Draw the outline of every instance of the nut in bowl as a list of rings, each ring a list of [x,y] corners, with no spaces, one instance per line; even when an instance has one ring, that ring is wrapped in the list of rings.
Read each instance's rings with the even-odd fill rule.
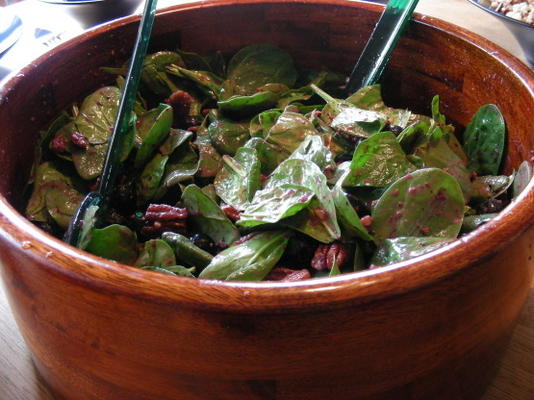
[[[124,64],[139,21],[133,17],[97,28],[54,49],[7,82],[1,93],[0,122],[10,134],[2,136],[0,162],[5,172],[0,179],[0,248],[3,281],[18,323],[38,369],[50,386],[64,397],[81,399],[146,398],[171,399],[310,399],[331,396],[337,399],[440,398],[475,398],[491,376],[488,366],[523,304],[531,281],[533,182],[500,215],[477,230],[432,253],[385,267],[331,277],[291,282],[244,282],[195,279],[156,273],[105,260],[69,246],[23,218],[25,184],[31,168],[38,134],[63,110],[114,79],[101,68]],[[385,104],[426,114],[433,95],[440,94],[440,110],[461,132],[482,104],[496,104],[507,123],[507,150],[503,165],[507,175],[530,157],[534,139],[528,134],[533,118],[528,112],[534,105],[532,71],[507,53],[493,52],[492,44],[445,22],[416,15],[398,46],[382,82]],[[266,43],[286,50],[299,66],[347,73],[361,50],[382,8],[371,3],[335,1],[295,2],[249,0],[238,3],[223,1],[183,4],[159,12],[154,28],[152,50],[179,49],[208,55],[219,50],[227,58],[249,44]],[[100,51],[88,61],[87,50],[97,47]]]

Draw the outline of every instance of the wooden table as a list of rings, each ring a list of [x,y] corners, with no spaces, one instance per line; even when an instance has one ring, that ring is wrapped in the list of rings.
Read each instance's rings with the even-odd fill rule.
[[[8,305],[2,285],[0,285],[0,400],[53,400],[54,397],[34,369],[29,353],[20,335]],[[481,400],[534,400],[534,282],[532,282],[532,288],[499,369],[499,373]],[[499,21],[463,0],[421,0],[417,12],[442,18],[473,31],[495,42],[524,61],[524,56],[516,40]],[[178,0],[161,0],[160,6],[171,4]]]

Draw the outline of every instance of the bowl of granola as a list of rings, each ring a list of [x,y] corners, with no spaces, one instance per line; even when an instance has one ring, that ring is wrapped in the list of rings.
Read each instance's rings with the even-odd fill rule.
[[[534,0],[468,0],[473,4],[493,15],[501,20],[514,35],[524,52],[527,60],[531,67],[534,67]]]
[[[186,84],[192,94],[191,77],[220,93],[215,73],[200,74],[223,57],[227,63],[225,86],[240,96],[219,104],[230,112],[245,104],[257,109],[259,101],[293,101],[285,111],[274,110],[258,123],[239,115],[211,125],[209,136],[200,134],[201,127],[188,117],[193,110],[210,119],[222,114],[191,107],[179,107],[178,123],[197,125],[196,130],[175,128],[170,143],[142,148],[145,139],[170,129],[145,129],[153,121],[166,122],[169,103],[137,120],[133,155],[144,153],[176,166],[178,181],[165,195],[180,194],[166,208],[154,209],[154,220],[144,215],[150,233],[172,216],[176,229],[183,229],[183,213],[172,209],[179,199],[188,210],[187,229],[199,218],[218,219],[197,224],[199,228],[236,229],[220,212],[198,212],[196,206],[222,204],[211,189],[233,177],[231,187],[238,187],[253,174],[242,174],[255,147],[232,151],[228,146],[254,131],[266,130],[271,133],[246,139],[284,149],[294,143],[292,121],[299,119],[306,129],[295,129],[303,140],[317,129],[325,129],[319,139],[295,151],[266,151],[264,160],[286,154],[284,180],[260,179],[264,199],[268,190],[287,189],[266,215],[272,219],[288,201],[301,209],[277,222],[260,225],[255,236],[242,235],[214,257],[189,245],[188,252],[172,253],[149,247],[139,265],[129,265],[132,248],[116,244],[133,237],[126,229],[111,229],[112,236],[93,234],[87,250],[71,247],[35,220],[43,215],[46,222],[61,224],[77,195],[73,189],[95,181],[69,178],[74,163],[84,167],[107,141],[86,133],[89,126],[93,135],[108,133],[109,112],[95,111],[113,101],[138,28],[138,15],[98,26],[56,47],[5,81],[0,94],[0,272],[13,313],[39,373],[61,398],[88,400],[116,399],[245,400],[335,399],[344,400],[477,398],[492,376],[499,353],[528,295],[533,276],[534,184],[527,170],[517,197],[488,222],[433,251],[408,260],[399,257],[418,249],[399,242],[384,249],[388,265],[359,270],[359,253],[367,259],[372,242],[362,246],[363,254],[353,248],[346,263],[331,241],[324,257],[312,266],[308,249],[293,248],[293,262],[282,265],[289,270],[328,274],[288,281],[285,269],[266,281],[253,281],[260,269],[273,261],[287,241],[286,233],[297,217],[318,216],[301,230],[337,233],[336,224],[327,232],[321,228],[338,212],[328,208],[308,210],[319,201],[331,204],[335,192],[343,200],[346,188],[327,187],[328,151],[368,143],[364,158],[384,150],[395,155],[394,168],[370,168],[380,173],[364,179],[382,180],[408,165],[396,141],[406,116],[420,115],[416,126],[403,134],[403,146],[420,149],[407,160],[413,164],[441,165],[444,155],[458,163],[422,172],[433,179],[421,182],[421,170],[401,176],[389,192],[389,202],[364,201],[381,212],[358,224],[351,201],[338,202],[339,215],[346,215],[344,228],[367,237],[365,224],[386,240],[374,220],[389,221],[396,229],[386,232],[397,237],[403,227],[400,210],[409,194],[421,200],[409,208],[410,219],[426,213],[440,223],[418,225],[409,233],[423,238],[434,232],[451,233],[440,225],[459,227],[459,213],[467,212],[459,185],[450,179],[458,171],[468,187],[483,174],[466,174],[460,143],[474,114],[483,104],[490,117],[497,106],[506,122],[507,134],[483,143],[473,140],[475,153],[488,155],[507,178],[533,157],[534,71],[486,39],[441,20],[416,14],[398,44],[381,82],[384,105],[375,90],[351,99],[362,107],[372,103],[374,112],[398,116],[396,124],[363,120],[359,135],[378,129],[370,138],[379,139],[378,146],[351,137],[346,119],[327,119],[321,126],[308,123],[347,109],[346,117],[371,114],[354,110],[349,101],[333,101],[316,74],[311,76],[321,95],[307,102],[309,77],[285,97],[278,97],[282,84],[240,85],[254,94],[238,93],[234,84],[266,61],[276,60],[276,68],[265,68],[267,76],[287,77],[288,53],[300,72],[324,68],[344,75],[348,74],[384,7],[367,1],[321,0],[215,0],[183,3],[157,12],[149,53],[165,52],[152,63],[150,85]],[[193,177],[202,148],[213,154],[216,146],[237,173],[213,182],[207,175]],[[219,132],[230,122],[248,127],[230,140],[220,140]],[[200,270],[204,257],[211,259],[200,277],[175,276],[194,265]],[[162,237],[178,248],[185,242],[176,233]],[[137,182],[140,175],[134,159],[128,171],[130,181]],[[498,163],[491,156],[496,142],[506,149]],[[382,197],[376,183],[356,191]],[[137,111],[143,112],[153,96],[139,96]],[[159,71],[158,66],[181,57],[188,61]],[[25,212],[28,197],[34,197],[33,223]],[[436,176],[444,183],[432,196],[418,197],[433,189]],[[316,194],[298,193],[310,184],[323,188]],[[173,105],[184,105],[184,92],[171,97]],[[322,104],[300,117],[298,103],[305,107]],[[478,196],[502,181],[489,179]],[[318,148],[314,162],[304,156]],[[51,157],[33,168],[35,158]],[[26,186],[32,175],[36,194]],[[74,121],[81,129],[63,129]],[[325,111],[323,97],[333,105]],[[138,201],[126,201],[124,205],[135,207]],[[90,122],[100,116],[98,127]]]

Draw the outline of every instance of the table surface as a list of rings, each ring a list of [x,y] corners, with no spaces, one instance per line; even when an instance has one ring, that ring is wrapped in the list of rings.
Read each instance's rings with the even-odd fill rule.
[[[10,310],[2,285],[0,285],[0,400],[53,400],[54,397],[34,369],[27,347],[21,337]],[[527,302],[520,316],[496,377],[481,400],[534,400],[534,280]],[[501,22],[480,10],[465,0],[422,0],[415,11],[437,17],[464,27],[485,37],[496,43],[524,61],[524,55],[516,40]],[[160,7],[178,2],[180,0],[160,0]],[[24,2],[11,6],[21,7]]]

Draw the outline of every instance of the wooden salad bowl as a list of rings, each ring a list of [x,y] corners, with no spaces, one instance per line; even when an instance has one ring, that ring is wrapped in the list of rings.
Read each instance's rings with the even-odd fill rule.
[[[496,219],[442,249],[410,261],[353,274],[294,283],[244,283],[211,281],[169,276],[110,262],[70,247],[29,223],[19,212],[38,134],[55,115],[111,78],[98,67],[120,65],[129,57],[138,24],[138,17],[130,17],[94,29],[55,48],[7,80],[0,93],[0,193],[0,270],[12,310],[40,374],[63,399],[251,400],[258,399],[476,399],[495,370],[495,363],[528,293],[533,274],[534,182]],[[416,15],[396,50],[382,82],[387,103],[427,114],[432,96],[440,94],[442,111],[460,132],[480,105],[496,103],[507,121],[508,136],[505,172],[510,174],[521,162],[534,156],[534,72],[504,50],[474,34],[437,19]],[[239,0],[211,0],[178,5],[160,12],[154,28],[152,50],[181,48],[206,54],[219,49],[228,54],[250,43],[273,43],[290,50],[299,65],[328,68],[349,73],[383,7],[362,1],[322,0]]]

